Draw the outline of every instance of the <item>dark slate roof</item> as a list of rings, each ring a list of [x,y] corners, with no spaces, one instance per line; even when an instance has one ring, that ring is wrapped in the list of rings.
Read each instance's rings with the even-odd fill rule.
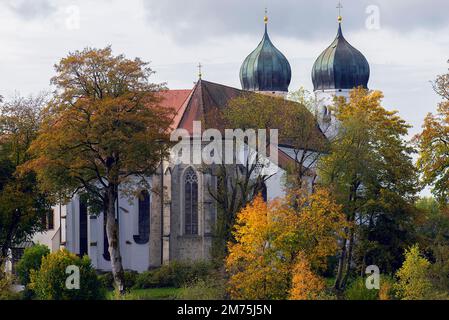
[[[341,89],[352,89],[361,86],[368,89],[368,84],[370,73],[369,63],[362,53],[349,44],[343,35],[340,22],[339,26],[337,36],[330,46],[319,56],[314,65],[312,71],[312,79],[314,86],[314,90]]]
[[[265,32],[262,40],[258,46],[244,61],[241,67],[240,74],[241,85],[244,90],[255,91],[273,91],[287,92],[291,81],[291,68],[289,63],[285,56],[273,45],[268,35],[266,24],[265,27]]]

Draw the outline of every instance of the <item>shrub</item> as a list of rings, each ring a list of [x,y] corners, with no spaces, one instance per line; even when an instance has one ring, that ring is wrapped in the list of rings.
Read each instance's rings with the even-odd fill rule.
[[[135,286],[138,274],[138,272],[134,271],[125,271],[124,274],[125,284],[125,288],[129,289]]]
[[[65,250],[62,250],[51,254],[43,258],[40,270],[31,272],[31,281],[29,286],[35,293],[37,298],[41,300],[98,300],[104,298],[105,293],[97,276],[91,265],[90,259],[86,256],[81,258]],[[80,290],[71,290],[66,287],[66,281],[69,275],[65,272],[68,266],[77,266],[80,270]]]
[[[107,289],[108,290],[113,290],[114,288],[114,282],[113,275],[111,272],[108,272],[98,275],[98,278],[103,288]]]
[[[3,300],[17,300],[21,299],[21,294],[17,293],[12,290],[12,287],[14,283],[14,277],[8,274],[3,273],[2,271],[2,267],[0,264],[0,301]]]
[[[206,278],[210,275],[213,268],[211,263],[202,261],[193,263],[187,262],[173,262],[168,265],[163,266],[157,269],[145,272],[136,276],[134,288],[138,289],[142,289],[162,287],[173,287],[180,288],[189,283],[191,283],[197,280]]]
[[[226,297],[226,291],[224,281],[220,279],[213,277],[205,279],[200,279],[195,281],[190,284],[185,285],[181,290],[181,292],[177,295],[177,299],[184,300],[224,300]]]
[[[379,300],[395,300],[396,295],[395,288],[395,282],[393,278],[388,276],[381,276],[380,288],[379,293]]]
[[[345,298],[348,300],[377,300],[379,296],[379,290],[373,289],[371,290],[367,289],[366,284],[366,279],[364,278],[357,278],[352,282],[346,290],[345,293]]]
[[[30,274],[31,270],[39,270],[41,265],[42,258],[50,254],[50,249],[44,245],[39,244],[29,248],[26,248],[22,257],[17,264],[17,275],[19,280],[21,284],[26,286],[30,281]]]

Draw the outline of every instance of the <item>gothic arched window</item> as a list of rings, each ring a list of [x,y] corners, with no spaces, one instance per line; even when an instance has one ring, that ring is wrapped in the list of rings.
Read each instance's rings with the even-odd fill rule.
[[[185,172],[184,185],[184,230],[186,235],[198,235],[198,177],[192,168],[190,168]]]
[[[149,239],[150,225],[150,195],[148,191],[145,190],[140,193],[138,201],[138,228],[139,234],[134,236],[134,241],[138,244],[144,244],[148,243]]]

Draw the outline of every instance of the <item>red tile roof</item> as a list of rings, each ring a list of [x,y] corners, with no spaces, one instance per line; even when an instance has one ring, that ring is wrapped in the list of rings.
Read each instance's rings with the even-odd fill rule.
[[[157,96],[161,98],[159,105],[166,108],[175,109],[176,114],[173,120],[173,129],[177,128],[180,120],[184,112],[183,107],[184,104],[187,103],[189,97],[193,90],[163,90],[165,91],[158,92]]]
[[[202,121],[202,130],[210,128],[225,129],[222,119],[214,117],[216,109],[221,110],[225,108],[230,100],[245,92],[241,90],[223,85],[210,82],[203,80],[199,80],[192,90],[170,90],[162,91],[158,93],[162,99],[160,103],[161,106],[173,109],[176,111],[172,126],[173,129],[186,129],[191,135],[193,132],[193,121]],[[285,167],[294,160],[279,149],[279,163],[281,167]],[[326,139],[317,124],[317,129],[316,134],[322,136],[322,139]]]

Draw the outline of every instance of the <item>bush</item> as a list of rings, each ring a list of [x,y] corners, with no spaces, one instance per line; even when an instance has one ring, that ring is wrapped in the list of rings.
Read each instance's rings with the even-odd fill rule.
[[[17,264],[17,275],[19,280],[21,284],[26,286],[30,281],[30,274],[31,270],[39,270],[41,265],[42,258],[50,254],[50,250],[47,246],[39,244],[29,248],[26,248],[22,257]]]
[[[29,286],[35,293],[37,298],[41,300],[97,300],[105,298],[105,292],[94,270],[91,265],[90,259],[86,256],[81,258],[65,250],[62,250],[51,254],[43,258],[40,270],[31,272],[31,281]],[[66,287],[66,281],[69,275],[65,272],[68,266],[77,266],[80,270],[80,290],[71,290]]]
[[[357,278],[352,282],[346,290],[345,293],[345,298],[348,300],[377,300],[379,296],[379,290],[374,289],[370,290],[366,288],[366,279],[362,278]]]
[[[99,280],[102,284],[102,286],[108,290],[113,290],[114,288],[114,280],[112,272],[108,272],[101,274],[98,276]],[[138,277],[138,273],[135,271],[125,271],[124,274],[125,288],[128,290],[133,287],[135,286],[137,277]]]
[[[129,289],[135,286],[138,274],[138,272],[134,271],[126,271],[124,272],[125,284],[125,288],[128,289]]]
[[[184,300],[224,300],[226,297],[226,291],[224,281],[219,279],[213,278],[208,278],[206,279],[201,279],[197,280],[190,284],[184,286],[181,291],[177,296],[177,299]]]
[[[395,300],[396,298],[395,286],[395,282],[393,278],[388,276],[381,276],[380,288],[379,293],[379,300]]]
[[[6,274],[2,272],[2,267],[0,264],[0,301],[5,300],[17,300],[21,299],[21,294],[17,293],[12,290],[12,287],[14,283],[14,277],[10,275]]]
[[[134,288],[139,289],[170,287],[180,288],[187,284],[198,280],[207,278],[210,275],[213,268],[211,263],[202,261],[193,263],[185,262],[173,262],[168,265],[163,266],[157,269],[145,272],[137,276],[136,279]]]
[[[353,281],[345,291],[345,298],[348,300],[394,300],[396,295],[394,287],[395,287],[395,283],[393,277],[381,275],[380,280],[380,289],[378,290],[374,289],[370,290],[366,288],[366,278],[358,278]]]
[[[114,288],[114,282],[113,275],[111,272],[108,272],[98,275],[98,278],[103,288],[107,289],[108,290],[113,290]]]

